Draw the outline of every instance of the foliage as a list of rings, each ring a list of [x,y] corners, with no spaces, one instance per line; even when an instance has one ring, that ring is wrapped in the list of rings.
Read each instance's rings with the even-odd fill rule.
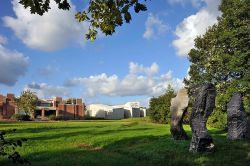
[[[190,140],[176,141],[171,138],[170,129],[170,125],[150,123],[143,118],[133,118],[124,120],[74,121],[44,122],[43,123],[31,122],[0,122],[0,126],[5,129],[17,128],[19,137],[29,138],[29,145],[27,148],[18,150],[20,153],[32,162],[32,166],[85,166],[145,166],[161,166],[165,165],[178,166],[205,166],[212,165],[216,166],[227,165],[249,165],[250,145],[249,140],[235,141],[231,141],[227,140],[225,131],[208,128],[209,132],[212,136],[217,149],[216,153],[212,154],[193,154],[188,152]],[[16,166],[9,161],[0,157],[0,166]],[[188,125],[184,125],[184,128],[191,139],[191,130]]]
[[[50,8],[51,10],[50,5],[50,0],[20,0],[19,3],[23,5],[26,8],[30,7],[30,11],[32,14],[36,14],[43,15],[46,11],[47,13]],[[54,0],[58,6],[59,9],[68,10],[70,9],[70,5],[68,1],[66,0]]]
[[[38,99],[34,92],[30,91],[31,90],[27,90],[22,92],[20,97],[16,99],[17,103],[17,107],[19,111],[23,111],[24,112],[28,115],[33,115],[34,113],[34,111],[36,107],[36,105],[38,101]]]
[[[15,114],[11,116],[12,121],[13,120],[24,121],[30,121],[31,119],[31,117],[29,115],[25,114]]]
[[[87,33],[85,36],[86,38],[91,40],[91,41],[95,40],[98,32],[97,30],[99,30],[106,35],[112,35],[115,31],[116,27],[121,26],[124,22],[129,23],[132,18],[129,9],[133,7],[135,12],[138,13],[141,11],[146,11],[147,7],[142,3],[138,0],[89,0],[89,5],[87,9],[81,12],[77,12],[74,17],[80,22],[87,21],[90,25]],[[30,11],[37,14],[42,15],[50,9],[50,0],[20,0],[19,4],[22,4],[25,8],[30,7]],[[66,0],[54,0],[58,5],[58,9],[69,10],[70,8],[70,3]],[[140,0],[145,2],[147,0]]]
[[[217,109],[215,109],[208,119],[207,124],[208,126],[224,130],[225,129],[227,128],[227,113],[221,110],[220,111],[217,107]]]
[[[50,120],[56,120],[56,115],[51,115],[47,118]]]
[[[169,85],[165,93],[165,94],[162,95],[158,97],[154,97],[150,99],[150,103],[148,111],[150,117],[154,122],[163,123],[169,123],[170,121],[170,110],[171,100],[174,96],[175,98],[175,93],[172,87]]]
[[[61,115],[55,116],[57,115],[50,115],[48,119],[50,120],[61,121],[66,120],[70,120],[72,119],[65,116]]]
[[[22,147],[23,143],[27,141],[27,139],[11,140],[7,140],[5,137],[6,133],[14,132],[16,131],[14,128],[13,130],[7,131],[0,131],[0,156],[6,157],[14,163],[25,164],[30,164],[30,162],[26,159],[22,158],[20,154],[16,150],[17,147]]]
[[[215,85],[217,90],[216,105],[216,112],[210,120],[215,121],[223,120],[219,126],[223,126],[225,124],[225,120],[223,112],[225,112],[227,108],[227,104],[234,92],[240,92],[243,94],[243,98],[246,110],[249,111],[250,99],[250,64],[249,60],[250,56],[250,8],[250,0],[222,0],[219,10],[223,13],[218,19],[218,23],[209,28],[205,34],[196,38],[195,41],[195,47],[189,53],[189,59],[191,63],[189,74],[191,79],[184,81],[189,90],[190,94],[192,94],[192,90],[196,85],[207,82],[211,82]]]
[[[190,106],[189,105],[185,114],[184,113],[183,122],[185,124],[190,124],[190,119],[192,111],[192,107]]]

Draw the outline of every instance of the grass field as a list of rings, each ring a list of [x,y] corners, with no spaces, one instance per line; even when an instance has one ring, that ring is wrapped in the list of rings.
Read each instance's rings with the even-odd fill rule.
[[[210,129],[215,144],[217,148],[215,153],[211,154],[192,154],[188,152],[190,140],[186,141],[175,141],[171,138],[169,130],[169,125],[154,124],[149,122],[145,119],[130,119],[118,121],[73,121],[51,122],[0,122],[0,130],[17,128],[16,134],[10,134],[7,138],[27,138],[28,140],[21,149],[17,149],[23,156],[31,161],[33,166],[91,166],[95,165],[112,166],[121,166],[174,165],[179,166],[190,165],[194,166],[199,165],[231,166],[232,165],[250,165],[250,140],[233,142],[226,139],[226,133],[216,129]],[[0,157],[0,166],[6,166],[13,164],[9,161]],[[190,128],[185,125],[185,129],[191,137]]]

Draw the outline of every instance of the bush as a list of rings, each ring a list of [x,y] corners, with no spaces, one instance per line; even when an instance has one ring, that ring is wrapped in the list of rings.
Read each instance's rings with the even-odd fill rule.
[[[59,116],[53,115],[51,115],[47,118],[50,120],[60,121],[61,120],[71,120],[71,118],[63,116],[64,115],[57,115]]]
[[[16,114],[12,115],[11,119],[13,120],[22,121],[30,121],[31,119],[31,117],[29,115],[25,114]]]
[[[227,127],[227,113],[222,111],[223,110],[217,109],[215,109],[213,113],[212,113],[208,119],[208,123],[207,121],[208,126],[221,129],[226,129]]]
[[[150,119],[154,122],[161,123],[169,123],[170,121],[170,111],[171,99],[176,96],[175,95],[173,88],[170,85],[164,94],[156,98],[156,97],[151,98],[150,101],[150,105],[148,111]]]
[[[50,120],[56,120],[56,115],[51,115],[47,118]]]

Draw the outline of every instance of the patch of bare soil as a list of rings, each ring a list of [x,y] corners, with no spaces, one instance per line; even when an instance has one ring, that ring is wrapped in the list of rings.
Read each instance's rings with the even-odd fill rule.
[[[97,151],[98,152],[103,150],[103,148],[101,147],[96,147],[92,145],[83,143],[84,144],[79,144],[78,147],[81,148],[91,151]]]

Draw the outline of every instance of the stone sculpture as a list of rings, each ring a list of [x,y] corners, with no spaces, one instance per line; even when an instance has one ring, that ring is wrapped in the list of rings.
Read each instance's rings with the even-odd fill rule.
[[[247,136],[247,115],[244,109],[242,99],[242,95],[239,93],[234,93],[230,101],[227,106],[227,111],[228,129],[228,136],[227,134],[228,139],[232,140],[236,140],[246,138]]]
[[[187,92],[188,91],[184,88],[178,91],[176,98],[172,98],[171,103],[170,111],[171,115],[171,126],[170,130],[172,135],[175,140],[185,140],[189,138],[183,128],[182,124],[184,115],[187,110],[189,99]]]
[[[215,148],[214,144],[213,143],[212,137],[210,136],[206,127],[206,123],[215,106],[215,101],[216,91],[214,85],[210,83],[205,83],[198,88],[192,110],[192,113],[190,119],[190,124],[192,131],[192,138],[189,150],[191,152],[213,152]]]

